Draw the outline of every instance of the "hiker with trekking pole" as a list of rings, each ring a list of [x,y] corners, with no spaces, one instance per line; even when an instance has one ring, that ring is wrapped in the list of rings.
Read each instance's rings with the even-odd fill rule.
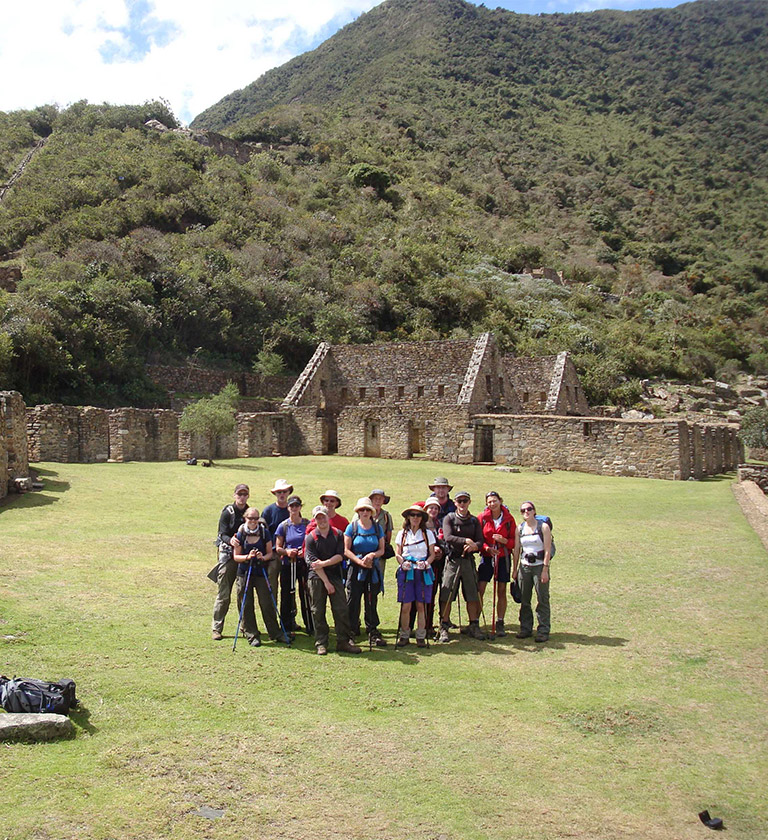
[[[222,641],[224,623],[231,601],[231,594],[237,575],[237,565],[233,557],[231,539],[244,522],[244,514],[248,508],[249,490],[247,484],[239,484],[235,487],[233,503],[225,506],[220,515],[216,542],[217,550],[217,563],[207,576],[217,585],[217,594],[214,605],[212,625],[212,637],[214,641]]]
[[[483,544],[483,533],[478,519],[469,512],[471,498],[469,492],[462,491],[455,493],[454,500],[457,510],[446,515],[442,523],[447,552],[440,595],[441,625],[439,642],[450,642],[449,632],[451,603],[458,594],[458,585],[460,580],[463,594],[466,601],[469,623],[465,633],[475,639],[484,640],[487,635],[479,628],[479,619],[482,608],[478,590],[477,570],[475,564],[474,555],[479,552]]]
[[[353,642],[342,572],[344,542],[342,533],[330,525],[330,511],[325,506],[319,505],[314,508],[312,512],[316,527],[305,539],[305,559],[308,566],[308,588],[311,602],[316,651],[318,655],[327,656],[329,639],[329,628],[326,618],[326,603],[330,601],[336,632],[336,651],[359,655],[362,649]]]
[[[379,630],[380,621],[377,608],[378,596],[385,590],[380,561],[385,551],[385,534],[380,525],[372,519],[376,510],[368,497],[363,497],[358,500],[354,510],[358,515],[358,519],[347,526],[344,533],[344,553],[349,562],[347,577],[347,599],[350,623],[355,637],[360,633],[360,619],[361,601],[365,595],[364,618],[370,647],[387,645]]]
[[[417,647],[427,647],[426,615],[425,610],[426,604],[432,600],[434,592],[434,573],[431,567],[434,561],[436,539],[433,531],[426,528],[428,516],[425,510],[417,505],[413,505],[403,511],[403,526],[396,539],[396,559],[399,565],[397,572],[398,593],[397,600],[401,604],[399,637],[396,644],[399,648],[408,645],[410,640],[410,629],[409,622],[412,604],[416,604],[417,616],[416,641]]]
[[[254,612],[254,590],[256,591],[263,620],[270,638],[277,642],[290,645],[291,639],[278,621],[277,610],[274,597],[268,574],[268,565],[273,557],[272,544],[266,527],[260,519],[259,510],[252,507],[245,510],[244,523],[232,539],[233,557],[238,566],[237,570],[239,595],[242,599],[241,609],[242,627],[250,645],[256,647],[261,646],[261,637]]]
[[[491,631],[492,635],[502,637],[506,635],[504,624],[507,606],[507,587],[511,579],[511,556],[515,545],[516,521],[504,503],[502,498],[497,491],[489,491],[486,495],[486,508],[478,518],[483,532],[482,560],[478,568],[479,588],[479,597],[482,602],[488,583],[493,580],[493,599]]]

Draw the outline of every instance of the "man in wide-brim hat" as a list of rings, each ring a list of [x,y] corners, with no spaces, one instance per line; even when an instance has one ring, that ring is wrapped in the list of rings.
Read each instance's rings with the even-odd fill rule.
[[[432,484],[428,485],[429,489],[438,500],[440,507],[440,512],[438,516],[438,520],[442,526],[443,519],[448,513],[452,513],[456,511],[456,506],[453,500],[450,498],[449,493],[454,485],[450,485],[446,477],[437,477]]]
[[[288,498],[293,492],[293,486],[284,479],[277,479],[273,487],[270,491],[275,497],[275,501],[263,509],[261,517],[267,528],[271,543],[275,545],[277,528],[281,523],[289,518]],[[290,591],[290,574],[281,574],[281,560],[275,552],[267,567],[267,570],[274,597],[278,599],[278,587],[287,586]],[[283,606],[288,610],[287,601]]]
[[[336,512],[341,505],[342,501],[337,491],[330,489],[324,492],[320,497],[320,505],[324,506],[328,511],[330,525],[343,533],[350,521],[347,518]],[[307,535],[315,529],[316,525],[313,517],[307,529]]]

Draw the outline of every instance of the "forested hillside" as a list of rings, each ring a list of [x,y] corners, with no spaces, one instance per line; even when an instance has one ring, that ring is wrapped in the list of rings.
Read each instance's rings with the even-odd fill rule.
[[[147,357],[188,357],[267,370],[299,369],[321,337],[335,342],[439,338],[493,329],[505,348],[522,355],[572,350],[593,402],[633,402],[641,376],[726,378],[738,369],[768,373],[768,261],[766,257],[768,123],[768,2],[764,0],[702,0],[673,9],[530,17],[453,0],[388,0],[323,44],[221,101],[192,123],[261,145],[246,166],[217,156],[181,134],[159,133],[142,125],[150,117],[176,124],[163,102],[126,109],[80,103],[64,111],[49,107],[0,115],[0,183],[4,182],[39,136],[51,136],[0,204],[0,266],[19,265],[24,275],[16,293],[0,293],[0,374],[29,399],[149,403],[156,397],[141,373]],[[520,278],[521,269],[544,264],[564,270],[567,284]]]

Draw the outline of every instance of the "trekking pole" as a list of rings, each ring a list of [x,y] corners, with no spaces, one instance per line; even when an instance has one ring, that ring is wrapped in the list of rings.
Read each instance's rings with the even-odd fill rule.
[[[291,606],[291,614],[292,630],[295,630],[297,624],[296,619],[297,615],[296,598],[297,574],[297,567],[298,557],[291,560],[290,568],[291,584],[290,588]]]
[[[271,600],[282,631],[287,640],[287,646],[290,646],[291,642],[290,636],[286,631],[279,612],[278,612],[275,599],[265,565],[261,566]]]
[[[447,616],[450,615],[451,606],[453,601],[456,597],[458,591],[458,587],[461,579],[461,567],[459,563],[456,576],[449,595],[449,598],[446,602],[441,614],[441,622],[445,623],[449,622]],[[459,604],[459,622],[460,620],[460,602]],[[452,558],[446,558],[447,563]],[[458,629],[461,629],[460,624]]]
[[[373,566],[368,572],[366,579],[366,589],[368,608],[368,615],[370,615],[372,603],[372,582]],[[369,652],[372,652],[373,642],[373,635],[370,631],[368,634],[369,642]]]
[[[493,581],[492,610],[492,624],[490,636],[491,640],[495,638],[496,618],[497,588],[498,568],[498,548],[494,547],[492,551],[494,560]]]
[[[486,636],[488,636],[488,628],[487,621],[484,610],[483,600],[480,598],[480,612],[482,616],[485,629]],[[478,574],[473,561],[472,565],[474,572],[475,583],[475,587],[478,592],[478,598],[479,596],[479,588],[478,590],[479,583]]]
[[[252,569],[252,564],[249,562],[245,585],[241,602],[239,617],[232,650],[235,651],[243,616],[244,609],[247,596],[249,583]]]

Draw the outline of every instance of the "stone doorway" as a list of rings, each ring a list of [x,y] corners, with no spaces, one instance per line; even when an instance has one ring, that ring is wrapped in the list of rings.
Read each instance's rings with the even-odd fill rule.
[[[380,425],[378,421],[372,420],[367,420],[365,424],[365,432],[364,451],[365,457],[372,457],[381,458]]]
[[[324,418],[324,454],[338,454],[338,427],[335,418]]]
[[[487,425],[475,426],[474,454],[473,459],[475,463],[494,463],[494,427]]]
[[[425,438],[425,423],[422,421],[411,421],[409,431],[410,451],[412,455],[418,455],[422,454],[426,451]]]

